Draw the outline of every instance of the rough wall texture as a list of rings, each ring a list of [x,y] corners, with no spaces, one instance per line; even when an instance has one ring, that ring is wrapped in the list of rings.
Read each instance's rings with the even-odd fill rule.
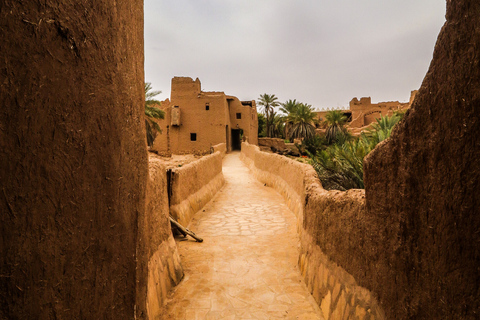
[[[219,151],[214,154],[201,158],[182,167],[176,168],[171,170],[170,186],[171,190],[170,201],[170,212],[178,221],[182,225],[187,226],[194,214],[200,210],[204,205],[210,201],[217,192],[223,186],[225,182],[222,170],[222,156]]]
[[[358,284],[352,273],[363,275],[366,256],[375,263],[375,257],[369,253],[383,250],[381,244],[375,243],[378,247],[373,247],[371,242],[364,242],[365,232],[369,235],[379,226],[372,226],[371,221],[365,218],[365,199],[363,190],[352,190],[348,192],[328,191],[323,189],[312,167],[276,154],[261,152],[258,147],[243,143],[241,158],[249,167],[258,180],[274,188],[283,195],[290,208],[297,216],[298,226],[301,242],[299,265],[308,288],[321,308],[325,319],[385,319],[384,314],[374,294]]]
[[[381,277],[374,280],[372,287],[391,309],[386,310],[390,318],[441,319],[478,319],[480,315],[480,193],[478,189],[480,179],[480,2],[473,0],[447,1],[447,21],[438,38],[430,68],[412,107],[389,141],[376,149],[366,160],[365,181],[368,211],[371,216],[383,222],[387,228],[381,236],[388,240],[391,254],[383,257],[377,269],[384,270]],[[395,288],[381,285],[386,279],[395,280]]]
[[[143,121],[143,2],[138,0],[116,2],[106,1],[6,1],[0,3],[0,28],[2,36],[2,49],[0,53],[0,95],[2,103],[0,116],[0,319],[133,319],[135,306],[137,216],[144,213],[147,175],[147,159]]]
[[[178,284],[183,277],[183,270],[180,264],[180,259],[176,245],[172,235],[169,218],[169,212],[167,182],[166,169],[159,159],[150,156],[149,161],[149,177],[147,187],[147,192],[146,215],[140,220],[139,227],[140,233],[138,238],[139,248],[143,248],[148,261],[148,265],[142,265],[145,276],[139,278],[139,284],[138,286],[141,291],[137,300],[137,311],[141,309],[143,314],[148,315],[148,319],[157,319],[161,314],[166,300],[167,294],[171,288]],[[142,313],[137,312],[139,317]]]

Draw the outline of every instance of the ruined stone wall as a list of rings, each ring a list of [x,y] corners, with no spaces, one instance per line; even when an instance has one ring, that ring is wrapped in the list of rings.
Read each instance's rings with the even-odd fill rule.
[[[359,101],[357,98],[353,98],[350,102],[350,110],[352,113],[352,122],[349,123],[349,127],[353,128],[357,128],[362,127],[369,125],[375,121],[382,116],[389,116],[393,115],[395,111],[400,111],[405,110],[409,108],[414,98],[416,91],[411,92],[410,102],[402,103],[404,102],[395,101],[381,102],[372,104],[370,97],[362,97]]]
[[[182,225],[187,226],[194,214],[200,210],[204,205],[210,201],[220,188],[224,185],[225,181],[222,171],[222,156],[219,151],[211,155],[203,157],[199,160],[178,168],[172,169],[171,174],[170,186],[171,190],[170,201],[170,212],[178,221]]]
[[[0,28],[2,36],[0,55],[0,95],[2,104],[0,118],[0,319],[133,319],[136,301],[137,264],[146,264],[146,258],[137,251],[138,216],[144,214],[148,168],[143,113],[144,78],[143,61],[143,1],[35,1],[3,1],[0,7]]]
[[[478,319],[480,312],[480,232],[480,194],[478,190],[480,175],[480,2],[471,0],[447,1],[447,20],[438,38],[430,67],[411,109],[393,133],[389,141],[380,145],[369,155],[365,164],[365,181],[368,213],[371,217],[380,221],[387,227],[377,237],[387,240],[389,251],[380,254],[379,264],[368,269],[368,273],[380,273],[372,279],[372,287],[390,308],[387,313],[390,317],[422,319]],[[395,279],[395,286],[382,286],[388,280]]]

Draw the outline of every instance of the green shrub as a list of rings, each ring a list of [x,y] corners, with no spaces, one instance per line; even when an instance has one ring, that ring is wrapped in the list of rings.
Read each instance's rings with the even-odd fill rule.
[[[350,141],[338,139],[336,143],[328,147],[324,150],[316,150],[315,152],[307,151],[311,159],[310,164],[314,167],[323,186],[327,190],[346,190],[356,188],[364,188],[363,175],[363,161],[366,155],[375,148],[377,144],[389,137],[395,125],[401,120],[401,116],[396,114],[391,117],[386,116],[382,117],[357,139],[350,140]]]

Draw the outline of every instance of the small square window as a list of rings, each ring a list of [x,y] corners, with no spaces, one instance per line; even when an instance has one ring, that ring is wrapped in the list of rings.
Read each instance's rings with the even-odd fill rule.
[[[208,112],[209,108],[209,103],[206,103],[205,107],[205,111],[206,109]]]
[[[197,134],[195,133],[191,133],[190,136],[191,141],[196,141],[197,139]]]
[[[236,119],[241,119],[241,113],[236,113]]]

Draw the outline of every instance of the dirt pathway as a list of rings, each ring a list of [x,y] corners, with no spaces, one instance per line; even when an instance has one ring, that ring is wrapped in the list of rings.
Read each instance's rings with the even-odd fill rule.
[[[274,190],[264,186],[255,179],[239,158],[239,152],[225,156],[223,164],[223,170],[227,185],[205,207],[202,212],[197,213],[189,227],[205,240],[202,244],[186,240],[177,242],[185,272],[185,278],[170,296],[165,319],[322,319],[320,310],[307,290],[297,267],[298,251],[298,238],[296,232],[295,216],[287,207],[282,197]]]

